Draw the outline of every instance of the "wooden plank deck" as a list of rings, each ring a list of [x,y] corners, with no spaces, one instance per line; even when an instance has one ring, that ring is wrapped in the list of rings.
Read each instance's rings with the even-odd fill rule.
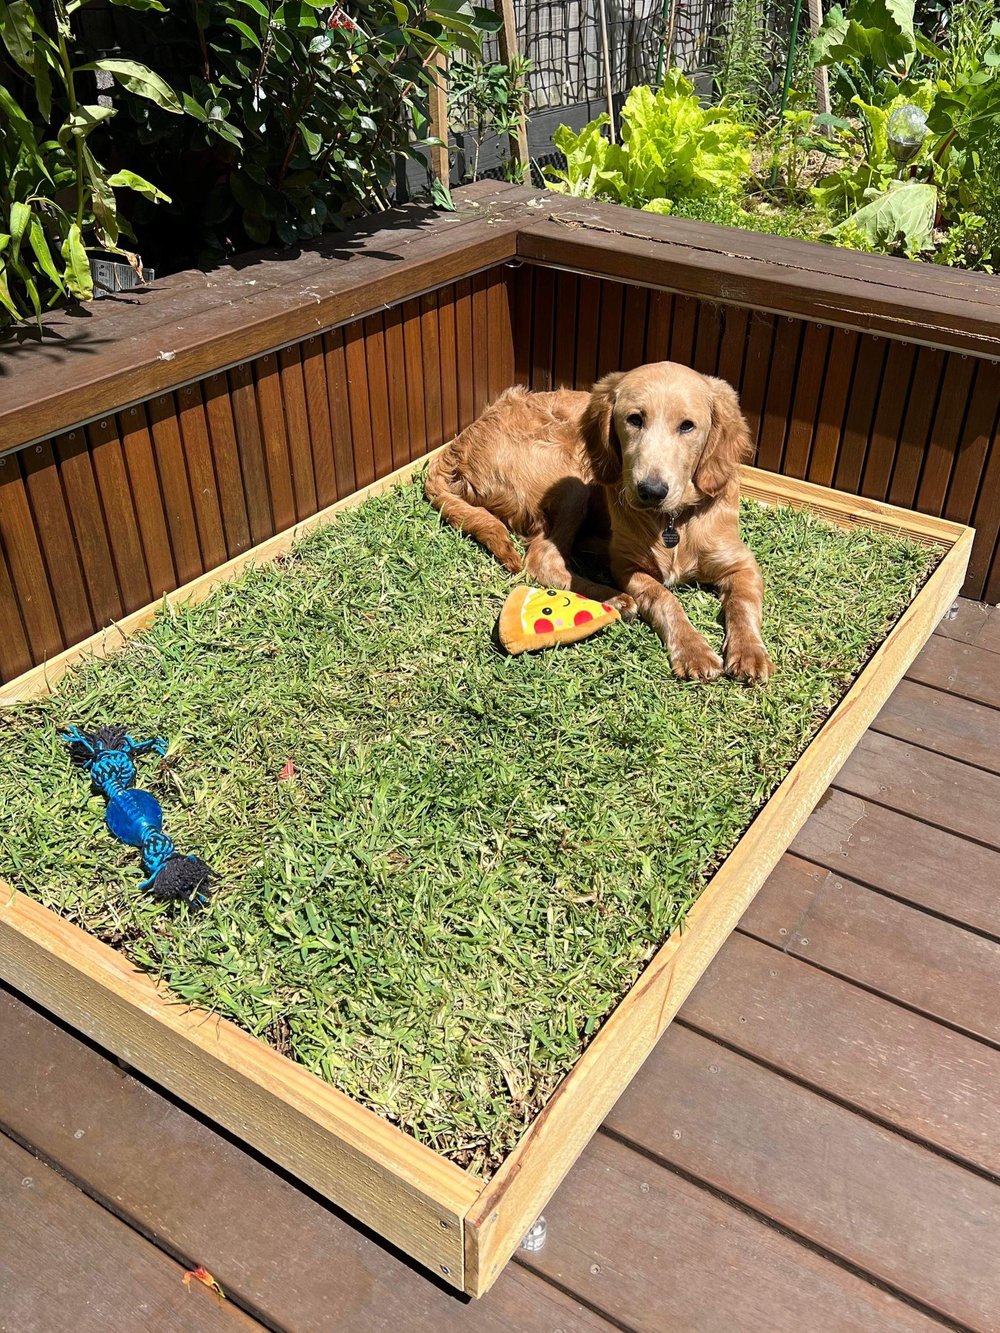
[[[9,992],[0,990],[0,1333],[78,1333],[269,1328],[298,1333],[368,1330],[671,1330],[1000,1330],[1000,611],[966,602],[937,631],[676,1020],[547,1209],[549,1243],[536,1255],[520,1255],[482,1302],[467,1305],[254,1155]],[[228,1293],[224,1304],[182,1274],[201,1263]]]

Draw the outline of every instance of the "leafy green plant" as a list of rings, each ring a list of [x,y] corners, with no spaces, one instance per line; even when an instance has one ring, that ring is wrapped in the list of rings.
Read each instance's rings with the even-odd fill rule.
[[[453,61],[449,69],[449,86],[448,95],[449,121],[456,132],[467,131],[474,143],[473,159],[467,173],[470,180],[478,179],[480,153],[484,139],[490,134],[509,138],[517,133],[527,96],[527,76],[531,68],[531,62],[519,55],[506,62],[487,63],[469,57]],[[514,163],[509,157],[504,164],[505,178],[514,180],[518,173]]]
[[[886,190],[877,192],[847,219],[826,234],[828,239],[839,240],[839,232],[846,229],[849,235],[862,234],[871,244],[873,249],[889,253],[898,252],[914,259],[932,249],[934,226],[937,208],[937,191],[932,184],[913,182],[892,182]]]
[[[733,191],[745,181],[750,173],[752,132],[725,105],[705,109],[679,69],[668,70],[661,89],[639,86],[630,92],[621,113],[621,144],[611,145],[601,132],[608,119],[604,114],[576,133],[562,125],[552,138],[567,159],[567,169],[549,172],[550,188],[573,195],[604,197],[626,205],[664,212],[672,201],[718,191]]]
[[[991,242],[989,218],[979,214],[963,213],[948,229],[933,257],[935,263],[948,266],[992,272],[991,251],[996,242]]]
[[[145,39],[164,52],[164,71],[178,89],[187,115],[181,131],[154,107],[132,101],[132,131],[176,203],[156,235],[156,244],[182,261],[202,260],[270,242],[292,245],[342,225],[345,217],[384,208],[390,200],[399,158],[419,155],[419,144],[428,142],[427,90],[437,77],[438,58],[461,50],[478,55],[483,33],[497,28],[495,11],[456,0],[370,0],[347,7],[318,0],[195,0],[143,23]]]
[[[51,6],[32,0],[0,1],[0,35],[7,58],[0,58],[0,114],[3,124],[0,157],[0,319],[6,323],[36,316],[63,296],[86,300],[94,294],[88,253],[95,248],[121,255],[142,275],[142,259],[121,241],[134,239],[131,227],[119,210],[119,191],[131,191],[153,202],[168,197],[144,177],[122,166],[111,172],[98,158],[97,139],[107,144],[107,127],[118,111],[105,100],[86,100],[94,91],[94,74],[101,70],[136,99],[150,102],[166,114],[179,115],[182,106],[167,83],[143,63],[118,57],[82,58],[73,19],[89,0],[52,0]],[[145,10],[163,9],[157,0],[111,0],[117,4]]]
[[[735,0],[721,24],[720,49],[716,66],[714,82],[718,95],[745,123],[758,130],[762,129],[774,105],[772,59],[769,48],[772,43],[768,25],[768,7],[764,0]]]

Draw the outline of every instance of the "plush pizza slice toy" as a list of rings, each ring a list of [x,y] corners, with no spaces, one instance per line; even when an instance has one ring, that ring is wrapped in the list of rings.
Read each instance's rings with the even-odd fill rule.
[[[579,640],[620,619],[619,612],[613,606],[560,590],[542,590],[521,586],[514,589],[506,600],[499,621],[499,636],[501,644],[511,654],[547,648]]]

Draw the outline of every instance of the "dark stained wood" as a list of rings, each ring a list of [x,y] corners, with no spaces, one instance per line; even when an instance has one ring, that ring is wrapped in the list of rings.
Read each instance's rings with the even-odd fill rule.
[[[106,528],[95,481],[92,461],[83,429],[78,429],[58,438],[54,444],[59,470],[96,626],[104,626],[124,614]],[[176,423],[172,418],[173,432],[176,440]]]
[[[800,321],[785,318],[778,321],[773,347],[764,408],[760,424],[757,465],[773,472],[780,470],[796,384],[799,356],[803,339],[803,327]]]
[[[574,274],[556,273],[555,304],[557,334],[555,340],[553,368],[553,388],[575,388],[575,367],[577,348],[581,335],[577,320],[593,318],[593,313],[579,308],[580,279]],[[645,359],[640,349],[638,365]],[[514,336],[518,336],[515,329]]]
[[[369,394],[369,406],[373,456],[376,476],[386,476],[393,468],[392,437],[389,390],[386,368],[385,345],[385,332],[381,316],[370,316],[364,323],[364,342]]]
[[[175,569],[179,585],[188,582],[204,571],[200,549],[182,441],[172,396],[163,394],[152,399],[146,406],[163,498]]]
[[[692,363],[695,369],[704,374],[714,376],[717,372],[723,327],[723,316],[722,307],[715,303],[703,302],[699,306],[696,341]]]
[[[63,636],[28,498],[17,455],[1,460],[4,466],[0,470],[0,546],[4,551],[33,657],[36,661],[56,655],[63,645]],[[58,577],[58,570],[54,570],[53,577]]]
[[[967,585],[970,596],[981,597],[994,604],[1000,603],[1000,557],[997,553],[998,538],[1000,534],[1000,424],[994,431],[991,448],[983,471],[979,494],[970,522],[977,529],[970,561],[970,577]]]
[[[547,391],[553,387],[553,364],[556,274],[546,269],[533,271],[532,278],[531,361],[530,386],[537,391]],[[473,364],[481,354],[485,332],[485,324],[474,323]],[[478,411],[479,397],[477,390],[476,399]]]
[[[879,398],[887,349],[885,339],[867,338],[860,343],[848,401],[844,431],[839,451],[833,484],[838,488],[856,493],[859,489],[864,466],[865,457]]]
[[[501,268],[492,270],[488,275],[488,292],[487,307],[489,331],[489,396],[491,401],[514,382],[513,329],[507,275],[509,270]],[[440,319],[444,319],[443,309],[451,310],[453,301],[453,288],[446,293],[439,293]],[[455,431],[448,433],[446,421],[445,438],[451,438]],[[443,384],[442,390],[443,396],[447,393]]]
[[[848,985],[818,968],[738,933],[728,941],[683,1009],[683,1021],[706,1035],[905,1133],[985,1171],[1000,1173],[1000,1144],[993,1130],[1000,1110],[1000,1051],[857,987]],[[831,1170],[821,1157],[816,1169]],[[961,1173],[955,1172],[956,1187],[960,1189]],[[1000,1191],[995,1191],[995,1206],[1000,1207]]]
[[[735,387],[741,385],[743,374],[743,366],[747,343],[748,312],[740,307],[720,306],[719,310],[722,321],[722,329],[717,372],[720,377]]]
[[[994,707],[1000,707],[1000,678],[997,673],[995,651],[972,644],[952,645],[942,634],[932,638],[912,665],[908,674],[913,679]]]
[[[752,311],[749,318],[749,336],[743,368],[743,378],[739,386],[742,410],[747,421],[751,440],[759,452],[761,439],[762,417],[770,373],[772,349],[775,337],[777,321],[774,316]]]
[[[455,291],[453,287],[438,293],[439,371],[440,376],[442,440],[452,440],[458,432],[458,402]],[[508,357],[505,364],[498,355],[491,359],[490,368],[491,375],[490,394],[491,399],[513,382],[513,369],[511,335],[509,325],[507,331]],[[492,281],[489,291],[489,313],[491,327],[505,319],[509,322],[509,312],[505,288]],[[392,372],[387,370],[390,399],[399,390],[404,422],[405,418],[405,381],[394,386]],[[386,333],[386,358],[388,366],[388,328],[391,311],[385,315]]]
[[[996,1003],[997,978],[1000,974],[1000,944],[866,888],[793,855],[785,855],[745,915],[739,928],[749,935],[932,1018],[1000,1046],[1000,1008]]]
[[[455,283],[456,371],[459,430],[474,421],[476,413],[472,362],[473,344],[472,294],[470,280]],[[513,289],[513,332],[515,365],[514,378],[518,384],[527,385],[530,381],[531,337],[530,268],[515,270]]]
[[[955,758],[993,772],[1000,773],[1000,709],[982,706],[971,699],[926,686],[912,679],[902,681],[872,724],[872,729]],[[1000,664],[993,653],[993,671],[1000,674]],[[983,672],[984,682],[989,677]]]
[[[886,499],[910,389],[917,349],[911,344],[891,342],[888,347],[885,365],[883,387],[877,406],[860,488],[862,495],[878,499]]]
[[[579,284],[578,316],[577,321],[578,339],[576,353],[575,388],[588,392],[598,378],[598,344],[600,329],[601,284],[593,278],[581,276]],[[647,354],[647,360],[666,359],[665,351],[662,356]]]
[[[580,1294],[590,1305],[612,1313],[622,1327],[671,1333],[677,1330],[767,1329],[771,1333],[789,1333],[815,1326],[816,1310],[836,1311],[836,1329],[860,1333],[934,1327],[924,1316],[771,1228],[704,1189],[602,1135],[593,1142],[546,1212],[550,1237],[544,1249],[523,1261],[561,1286]]]
[[[946,355],[939,350],[919,348],[898,450],[894,464],[888,497],[892,503],[912,507],[916,493],[921,469],[926,453],[941,383],[947,361]]]
[[[939,623],[936,632],[939,636],[974,645],[1000,654],[1000,612],[996,607],[977,603],[967,599],[961,599],[956,606],[954,616]]]
[[[473,358],[473,380],[474,404],[476,415],[483,411],[489,400],[489,355],[488,350],[489,320],[486,273],[477,273],[472,280]],[[551,334],[547,362],[547,373],[551,376]],[[428,437],[427,449],[441,441],[433,441]]]
[[[310,437],[310,429],[300,349],[297,344],[282,349],[278,354],[280,387],[295,503],[296,517],[301,519],[315,513],[318,507]]]
[[[129,612],[149,603],[152,597],[137,521],[116,422],[112,416],[90,424],[87,430],[89,448],[124,607]]]
[[[346,359],[343,331],[334,330],[324,336],[324,351],[328,389],[336,482],[338,498],[343,498],[358,488],[351,437]]]
[[[622,343],[620,361],[620,368],[628,371],[645,363],[644,351],[646,342],[647,320],[650,293],[644,288],[630,286],[625,289],[622,320]],[[560,353],[557,346],[557,358]]]
[[[421,333],[424,386],[424,404],[427,448],[434,448],[444,442],[442,415],[441,356],[437,302],[437,294],[431,293],[421,297]],[[478,302],[482,309],[482,318],[486,328],[486,338],[476,348],[482,362],[482,391],[484,402],[489,400],[488,325],[487,291],[484,284]],[[474,291],[480,278],[474,279]],[[374,395],[374,382],[371,389]]]
[[[822,388],[826,371],[832,330],[823,326],[808,324],[803,326],[800,361],[793,388],[794,397],[781,466],[783,474],[804,479],[808,473],[809,461],[815,429],[817,412],[822,399]]]
[[[1000,776],[985,773],[945,756],[926,751],[874,732],[869,732],[845,763],[834,783],[838,788],[860,797],[878,802],[937,826],[994,847],[1000,847]]]
[[[282,399],[278,358],[276,354],[267,354],[254,361],[256,393],[272,511],[276,531],[282,531],[293,525],[296,519],[296,508]]]
[[[132,495],[152,597],[156,598],[178,585],[167,526],[164,501],[154,455],[152,440],[144,409],[138,406],[123,410],[118,418],[124,457]],[[74,572],[64,566],[59,582],[65,579],[72,585]],[[69,639],[70,643],[78,641],[78,637]]]
[[[21,1002],[0,989],[0,1047],[6,1071],[0,1093],[0,1118],[15,1134],[25,1134],[43,1153],[144,1234],[167,1239],[173,1249],[208,1267],[232,1298],[257,1311],[273,1327],[303,1333],[356,1333],[360,1329],[397,1329],[422,1333],[461,1329],[476,1333],[550,1333],[557,1328],[592,1333],[609,1327],[577,1302],[516,1266],[507,1271],[487,1298],[470,1307],[389,1252],[332,1209]],[[77,1294],[89,1292],[91,1277],[71,1265],[67,1282]],[[38,1328],[39,1333],[76,1325],[76,1320]],[[100,1333],[127,1327],[111,1317]],[[187,1294],[177,1274],[179,1298]],[[179,1309],[198,1310],[193,1300]]]
[[[372,426],[364,338],[362,328],[355,324],[344,329],[344,350],[355,485],[359,488],[371,483],[375,478]]]
[[[532,365],[532,325],[534,305],[533,294],[534,268],[529,265],[520,265],[514,269],[511,289],[512,293],[512,317],[515,365],[515,383],[530,388]],[[471,284],[466,280],[457,283],[457,323],[460,348],[471,348],[471,334],[465,335],[466,319],[471,332]],[[460,413],[462,410],[462,400],[460,396]],[[464,425],[468,423],[463,415]]]
[[[655,290],[650,292],[645,345],[644,362],[655,362],[669,359],[671,327],[673,322],[674,299],[671,294]],[[581,279],[581,293],[584,284],[588,279]],[[583,387],[583,383],[578,378],[578,387]]]
[[[304,341],[300,346],[306,399],[313,474],[315,482],[317,508],[323,509],[336,501],[337,495],[332,430],[327,388],[323,340],[317,335]]]
[[[647,1062],[648,1076],[635,1081],[608,1118],[609,1130],[656,1159],[691,1174],[874,1277],[972,1328],[990,1328],[1000,1317],[1000,1292],[993,1276],[1000,1253],[1000,1191],[988,1181],[774,1072],[674,1023]],[[838,1023],[859,1016],[839,1004],[815,1013],[811,1007],[821,996],[890,1006],[765,946],[734,936],[691,999],[703,996],[690,1019],[700,1029],[717,1028],[754,1048],[809,1069],[809,1052],[783,1051],[784,1029],[795,1043],[803,1026],[814,1027],[826,1055],[836,1043]],[[759,954],[758,977],[773,969],[775,976],[730,992],[740,1007],[717,1022],[711,997],[735,971],[734,947]],[[854,1041],[870,1041],[875,1061],[892,1051],[891,1040],[881,1030],[858,1026],[844,1036],[843,1055],[860,1072]],[[777,1014],[778,981],[795,969],[816,986],[813,994],[785,991]],[[899,1010],[908,1023],[926,1022]],[[959,1044],[967,1040],[936,1028]],[[796,1012],[795,1025],[787,1023],[787,1013]],[[796,1000],[810,1007],[790,1010]],[[874,1069],[865,1069],[870,1088]]]
[[[832,331],[828,360],[828,367],[818,411],[807,477],[810,481],[829,486],[833,484],[840,444],[845,423],[856,359],[864,343],[856,332],[837,328]]]
[[[251,544],[251,539],[246,502],[230,394],[228,378],[220,372],[206,378],[202,383],[202,388],[222,518],[226,548],[230,557],[247,550]]]
[[[410,458],[418,458],[429,449],[424,401],[424,379],[419,302],[410,301],[403,304],[402,310],[409,430]],[[475,416],[479,409],[475,407],[475,387],[470,373],[470,391]],[[469,310],[470,324],[472,320],[472,300],[470,283]]]
[[[276,531],[271,509],[262,432],[252,368],[249,363],[242,363],[229,370],[230,398],[243,479],[248,521],[252,541],[257,544]]]
[[[29,447],[19,455],[27,493],[47,569],[55,572],[50,584],[58,615],[64,641],[67,645],[77,643],[94,631],[95,627],[54,452],[50,442]],[[12,605],[10,611],[17,622],[17,628],[6,630],[16,639],[21,632],[20,619]],[[153,481],[157,498],[159,494],[154,472]],[[4,627],[0,621],[0,640],[4,637]],[[5,665],[0,662],[0,674],[6,670]]]
[[[694,358],[699,305],[697,301],[687,296],[678,295],[674,297],[670,336],[670,352],[669,359],[684,365],[691,365]],[[615,284],[606,284],[607,289]]]
[[[18,601],[1,543],[0,544],[0,669],[5,679],[11,679],[29,669],[34,661],[18,607]]]
[[[914,506],[922,512],[939,514],[943,511],[954,464],[965,437],[965,419],[970,399],[976,362],[966,354],[953,353],[948,358],[918,489]]]
[[[196,384],[180,388],[174,395],[187,467],[202,556],[206,568],[212,568],[225,562],[227,555],[221,513],[218,483],[215,473],[200,385]],[[277,409],[280,415],[280,400]]]
[[[960,515],[959,521],[967,521],[975,507],[980,481],[991,443],[995,439],[1000,413],[1000,367],[993,361],[979,361],[976,368],[975,379],[969,404],[964,435],[955,460],[943,515],[951,520]]]
[[[623,329],[623,309],[625,289],[620,283],[605,283],[602,288],[598,330],[597,378],[600,378],[609,373],[621,370],[621,352]]]
[[[15,1333],[46,1333],[71,1328],[78,1333],[105,1333],[118,1329],[155,1329],[160,1333],[247,1333],[262,1327],[228,1302],[221,1302],[201,1283],[183,1284],[184,1268],[151,1245],[26,1150],[0,1134],[0,1254],[0,1290],[3,1294],[0,1328]]]
[[[407,377],[403,328],[401,310],[397,307],[385,312],[384,323],[385,328],[384,343],[389,400],[392,464],[395,469],[403,466],[410,460],[410,440],[407,401]],[[452,336],[454,336],[455,306],[448,305],[452,320]],[[458,429],[458,409],[456,400],[454,432]],[[453,367],[457,364],[453,356]],[[452,406],[449,400],[449,413]]]
[[[1000,898],[995,889],[1000,880],[1000,853],[844,792],[830,789],[792,843],[790,850],[830,869],[950,920],[1000,939]]]

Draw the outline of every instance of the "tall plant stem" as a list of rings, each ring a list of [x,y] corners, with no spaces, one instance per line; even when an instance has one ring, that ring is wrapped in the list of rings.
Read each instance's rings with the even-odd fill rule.
[[[56,21],[57,43],[71,117],[76,116],[78,106],[75,90],[74,75],[65,35],[69,32],[69,20],[62,0],[54,0],[54,9]],[[76,148],[77,223],[82,229],[84,208],[84,159],[82,139],[77,133],[74,137]]]
[[[791,84],[803,0],[795,0],[786,62],[779,106],[779,125],[781,124],[787,105],[789,92]],[[773,189],[776,183],[778,174],[778,164],[776,159],[773,163],[769,181],[769,188]]]

